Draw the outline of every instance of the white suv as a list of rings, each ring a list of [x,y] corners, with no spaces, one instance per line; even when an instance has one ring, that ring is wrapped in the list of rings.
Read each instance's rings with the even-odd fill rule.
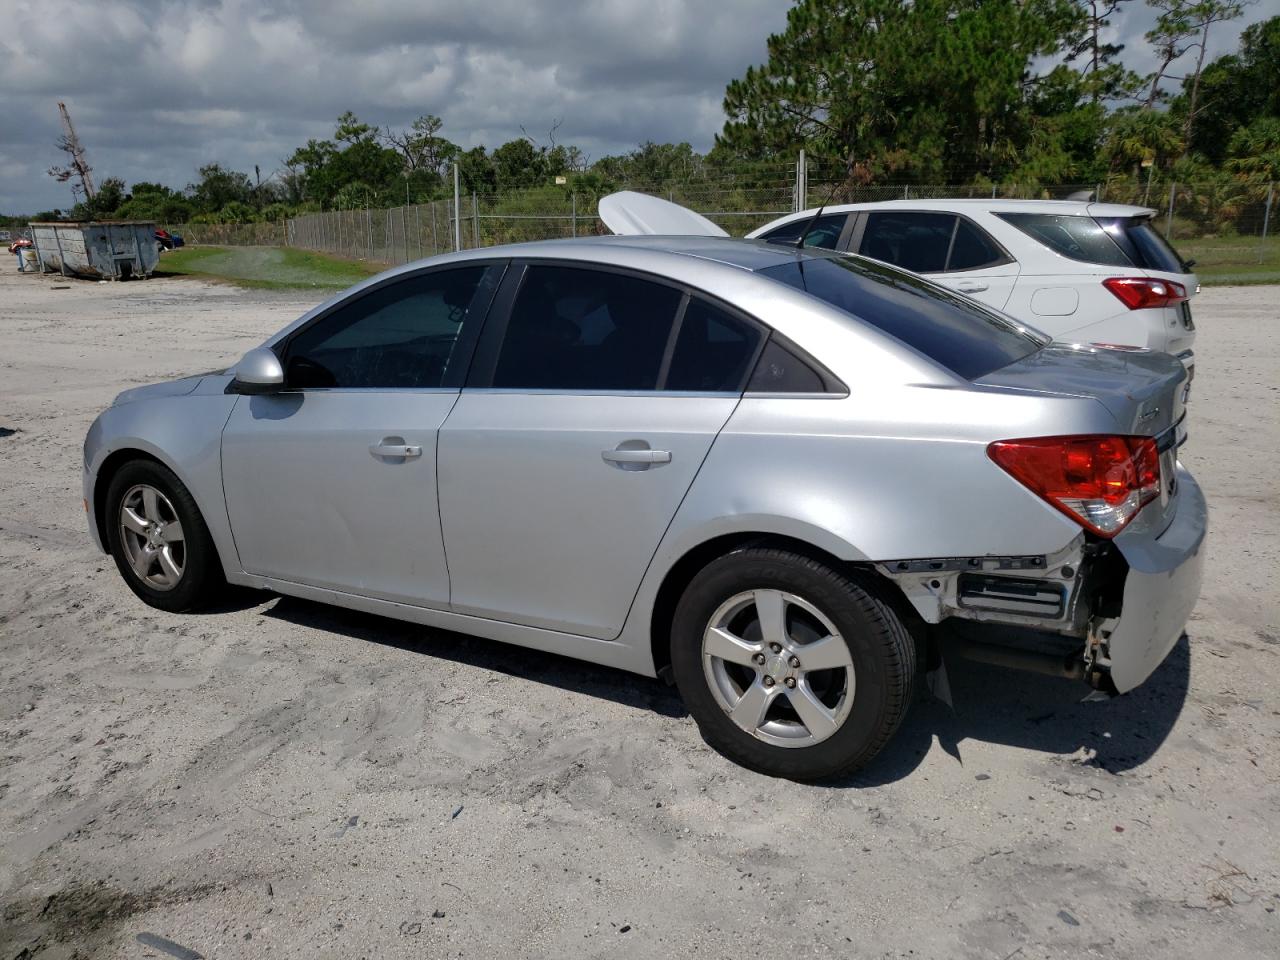
[[[1192,370],[1194,330],[1189,299],[1198,291],[1197,277],[1152,224],[1155,210],[1134,206],[1073,201],[905,200],[833,206],[788,215],[755,230],[748,237],[795,243],[808,224],[804,245],[853,252],[919,273],[940,284],[991,305],[1061,341],[1137,346],[1175,354]]]

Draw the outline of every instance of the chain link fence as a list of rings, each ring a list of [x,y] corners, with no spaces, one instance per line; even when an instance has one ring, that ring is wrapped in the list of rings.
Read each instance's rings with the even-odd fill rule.
[[[1274,183],[1242,181],[1226,177],[1207,183],[1176,183],[1151,177],[1058,185],[1008,183],[967,185],[865,184],[838,177],[801,159],[795,164],[761,165],[741,170],[693,169],[680,179],[648,183],[626,183],[622,187],[659,196],[697,211],[738,237],[784,214],[825,204],[877,202],[899,199],[1090,199],[1156,208],[1156,226],[1187,255],[1210,267],[1253,275],[1260,265],[1280,279],[1280,246],[1274,239],[1280,202]],[[387,208],[364,207],[305,214],[279,222],[226,225],[179,224],[169,229],[182,234],[190,245],[282,245],[385,264],[398,264],[451,251],[509,243],[608,233],[597,214],[597,196],[568,184],[493,195],[476,194]]]
[[[194,223],[167,225],[166,229],[183,237],[185,244],[219,246],[287,246],[287,220],[231,224],[208,224]]]

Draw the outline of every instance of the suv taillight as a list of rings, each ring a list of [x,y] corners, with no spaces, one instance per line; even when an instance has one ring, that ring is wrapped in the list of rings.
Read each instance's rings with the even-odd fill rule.
[[[1053,437],[998,441],[988,445],[988,454],[995,463],[1036,494],[1095,534],[1105,538],[1115,537],[1144,506],[1159,495],[1159,453],[1153,438],[1103,435]]]
[[[1130,309],[1136,309],[1171,306],[1188,298],[1186,289],[1182,284],[1172,281],[1140,277],[1118,277],[1102,280],[1103,285]]]

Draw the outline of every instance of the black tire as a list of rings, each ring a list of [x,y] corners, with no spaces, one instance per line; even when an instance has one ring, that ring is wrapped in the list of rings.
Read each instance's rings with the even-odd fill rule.
[[[190,492],[168,468],[152,460],[134,460],[122,466],[111,479],[105,500],[103,520],[109,549],[124,580],[137,596],[149,605],[170,612],[184,612],[200,608],[215,600],[226,586],[219,558],[208,529]],[[130,492],[143,485],[151,487],[163,494],[181,526],[183,535],[181,550],[181,574],[175,585],[167,589],[161,589],[144,580],[133,567],[121,527],[123,501]]]
[[[868,763],[885,745],[897,729],[911,701],[916,671],[916,647],[901,619],[877,594],[869,578],[864,580],[787,549],[743,548],[709,563],[690,582],[676,608],[671,638],[671,663],[677,686],[706,743],[738,764],[761,773],[803,781],[827,779],[848,775]],[[848,648],[853,668],[854,692],[842,723],[830,735],[807,746],[780,746],[747,732],[731,719],[704,671],[703,636],[716,612],[733,597],[755,590],[783,591],[808,602],[835,626]],[[732,667],[739,671],[757,670],[757,679],[769,683],[772,691],[789,695],[780,710],[790,710],[790,695],[761,667]]]

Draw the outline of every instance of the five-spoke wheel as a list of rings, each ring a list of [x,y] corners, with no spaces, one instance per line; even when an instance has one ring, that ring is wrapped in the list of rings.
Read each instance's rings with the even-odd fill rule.
[[[826,739],[841,726],[851,707],[855,693],[854,665],[850,651],[836,627],[812,604],[796,594],[776,589],[760,589],[738,594],[724,602],[710,620],[703,637],[703,660],[707,683],[720,706],[742,730],[766,742],[785,747],[805,747]]]
[[[126,583],[147,604],[177,613],[200,606],[212,599],[225,584],[212,538],[189,490],[168,468],[152,460],[139,459],[123,464],[112,475],[101,505],[107,544]]]
[[[137,484],[126,492],[121,502],[119,520],[123,545],[133,572],[146,583],[159,590],[173,590],[182,578],[185,561],[185,545],[182,524],[173,505],[162,492],[147,484]]]
[[[915,672],[915,645],[902,622],[869,578],[787,550],[748,546],[713,561],[692,578],[676,608],[671,639],[671,663],[676,682],[705,739],[735,761],[762,772],[801,779],[820,779],[850,772],[872,759],[896,729],[908,705]]]

